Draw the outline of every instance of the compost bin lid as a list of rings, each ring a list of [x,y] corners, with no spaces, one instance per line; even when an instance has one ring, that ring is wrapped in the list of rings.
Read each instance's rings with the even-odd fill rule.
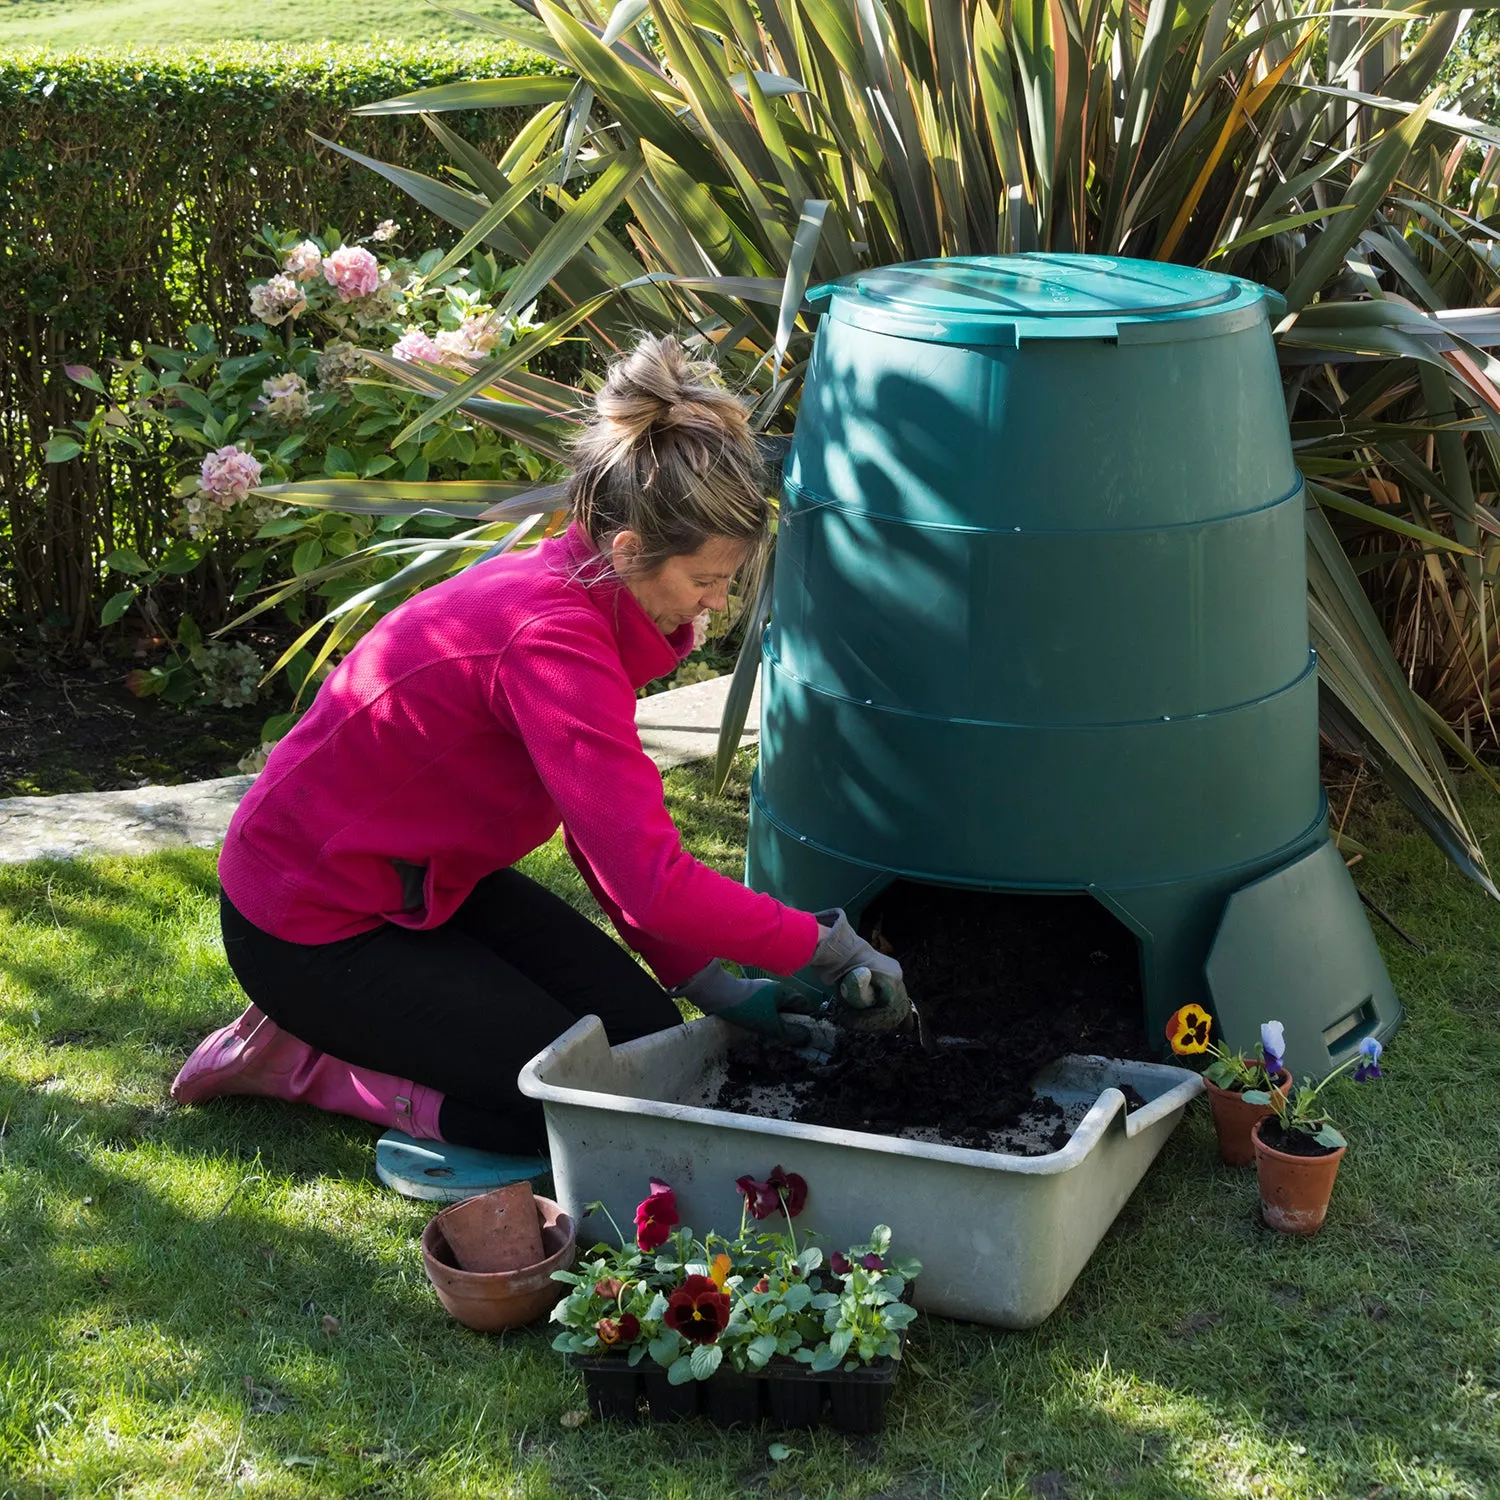
[[[1186,266],[1120,257],[1043,253],[1006,256],[940,258],[878,267],[812,289],[807,296],[814,304],[825,299],[835,320],[893,335],[941,343],[1011,346],[1032,339],[1118,339],[1123,342],[1163,341],[1229,331],[1260,320],[1262,303],[1279,301],[1275,293],[1246,280]]]

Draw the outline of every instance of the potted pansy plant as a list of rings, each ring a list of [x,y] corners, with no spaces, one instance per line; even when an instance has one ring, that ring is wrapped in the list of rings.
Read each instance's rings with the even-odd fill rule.
[[[1329,1083],[1352,1068],[1354,1081],[1364,1083],[1381,1079],[1382,1044],[1375,1037],[1365,1037],[1354,1054],[1317,1083],[1307,1078],[1283,1095],[1250,1090],[1246,1103],[1264,1103],[1269,1113],[1254,1127],[1253,1140],[1263,1219],[1268,1226],[1286,1234],[1309,1235],[1316,1233],[1325,1220],[1334,1181],[1347,1147],[1345,1137],[1334,1127],[1322,1096]]]
[[[632,1417],[643,1393],[654,1421],[694,1415],[700,1408],[721,1425],[758,1421],[765,1411],[781,1426],[813,1426],[827,1396],[834,1425],[853,1431],[878,1430],[908,1326],[917,1313],[904,1299],[920,1264],[890,1254],[890,1229],[878,1225],[868,1243],[828,1257],[794,1226],[809,1196],[806,1180],[778,1165],[763,1181],[746,1175],[737,1181],[743,1208],[738,1232],[732,1240],[709,1232],[701,1240],[681,1221],[672,1187],[656,1178],[636,1211],[634,1244],[627,1243],[610,1217],[620,1247],[596,1245],[573,1270],[557,1275],[572,1288],[551,1314],[562,1327],[553,1344],[582,1367],[591,1405],[598,1415]]]
[[[1211,1059],[1202,1074],[1211,1109],[1221,1160],[1228,1166],[1246,1167],[1256,1159],[1251,1134],[1260,1120],[1272,1111],[1269,1103],[1260,1101],[1274,1094],[1284,1097],[1291,1084],[1291,1074],[1284,1068],[1285,1041],[1283,1023],[1274,1020],[1261,1024],[1261,1054],[1248,1056],[1231,1051],[1221,1042],[1211,1040],[1212,1018],[1202,1007],[1191,1003],[1174,1012],[1167,1022],[1166,1036],[1174,1054],[1181,1056],[1206,1055]]]

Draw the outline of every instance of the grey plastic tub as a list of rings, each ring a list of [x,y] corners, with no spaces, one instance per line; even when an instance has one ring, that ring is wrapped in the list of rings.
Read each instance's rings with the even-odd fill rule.
[[[741,1199],[733,1183],[744,1174],[763,1178],[776,1164],[807,1178],[811,1196],[798,1225],[817,1231],[827,1250],[864,1242],[877,1222],[891,1225],[895,1248],[924,1262],[915,1301],[925,1311],[1006,1327],[1034,1327],[1057,1307],[1202,1085],[1199,1075],[1177,1067],[1090,1057],[1068,1057],[1035,1080],[1038,1088],[1082,1116],[1065,1148],[1042,1156],[1010,1155],[731,1113],[681,1101],[707,1096],[736,1030],[711,1017],[611,1048],[599,1019],[586,1016],[521,1070],[520,1090],[544,1103],[557,1201],[579,1221],[591,1202],[602,1201],[626,1234],[652,1175],[673,1185],[684,1223],[732,1234],[740,1223]],[[608,1221],[596,1213],[579,1230],[580,1245],[612,1237]],[[1148,1101],[1128,1116],[1120,1086],[1129,1084]]]

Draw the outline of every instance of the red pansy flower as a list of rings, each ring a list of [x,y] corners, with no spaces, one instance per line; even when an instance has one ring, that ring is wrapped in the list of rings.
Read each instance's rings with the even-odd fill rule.
[[[673,1189],[667,1183],[655,1178],[650,1178],[650,1195],[637,1208],[635,1218],[638,1246],[643,1251],[652,1251],[664,1244],[670,1236],[670,1230],[680,1222]]]
[[[778,1212],[780,1207],[779,1197],[769,1183],[755,1180],[747,1174],[736,1180],[736,1186],[745,1198],[747,1210],[755,1220],[762,1220]]]
[[[670,1295],[663,1321],[691,1342],[705,1344],[714,1343],[728,1323],[731,1309],[730,1298],[715,1285],[711,1278],[700,1275],[691,1275]]]
[[[737,1179],[736,1186],[745,1198],[748,1211],[756,1220],[764,1220],[784,1210],[789,1218],[797,1216],[805,1205],[808,1192],[807,1182],[799,1174],[787,1173],[777,1164],[764,1182],[758,1181],[747,1175]]]
[[[840,1277],[846,1277],[852,1269],[852,1264],[846,1255],[838,1251],[833,1251],[829,1258],[829,1265],[832,1273]]]
[[[767,1185],[776,1192],[784,1204],[788,1217],[798,1216],[807,1202],[808,1191],[806,1180],[797,1173],[785,1173],[778,1163],[767,1180]]]
[[[596,1323],[595,1330],[602,1344],[608,1346],[633,1343],[640,1335],[640,1324],[638,1318],[633,1314],[626,1313],[618,1319],[604,1317]]]

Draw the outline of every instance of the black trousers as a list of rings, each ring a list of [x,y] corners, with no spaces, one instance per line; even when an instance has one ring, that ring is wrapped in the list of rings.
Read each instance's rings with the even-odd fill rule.
[[[682,1019],[669,996],[625,950],[562,899],[513,869],[484,878],[445,925],[421,931],[385,923],[370,932],[325,944],[297,944],[272,937],[248,921],[225,896],[221,900],[221,923],[228,962],[248,996],[275,1024],[310,1046],[347,1062],[426,1085],[446,1095],[438,1125],[446,1141],[499,1152],[535,1151],[545,1140],[540,1103],[522,1097],[515,1084],[520,1068],[584,1014],[599,1015],[613,1044],[676,1025]]]

